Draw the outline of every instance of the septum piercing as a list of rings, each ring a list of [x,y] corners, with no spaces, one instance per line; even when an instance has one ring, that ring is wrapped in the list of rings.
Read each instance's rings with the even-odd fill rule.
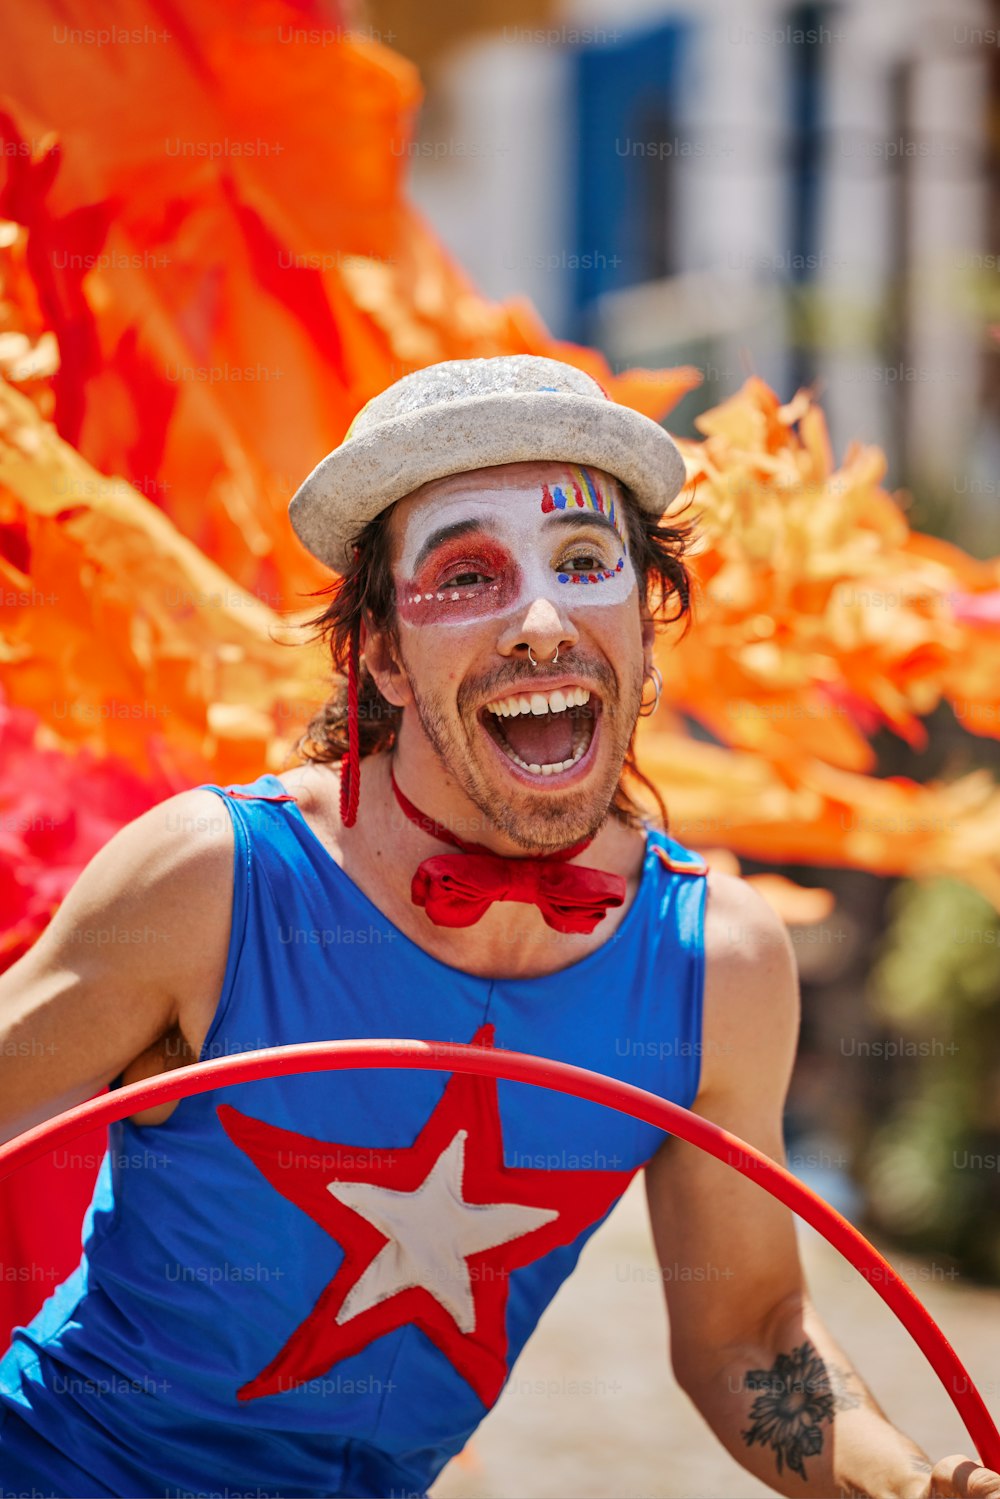
[[[533,667],[537,667],[540,663],[534,659],[531,648],[529,643],[528,648],[528,656]],[[555,649],[555,653],[552,659],[553,664],[558,660],[558,644]]]

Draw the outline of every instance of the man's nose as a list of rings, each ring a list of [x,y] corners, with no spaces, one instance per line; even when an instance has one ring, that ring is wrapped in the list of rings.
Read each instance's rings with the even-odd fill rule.
[[[536,662],[552,661],[557,651],[563,655],[579,640],[578,632],[564,612],[549,597],[539,596],[530,601],[526,608],[516,611],[508,622],[497,642],[497,647],[502,655],[529,658],[529,651]]]

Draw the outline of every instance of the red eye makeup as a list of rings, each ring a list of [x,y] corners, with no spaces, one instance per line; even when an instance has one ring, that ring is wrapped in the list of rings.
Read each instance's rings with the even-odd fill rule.
[[[522,570],[505,546],[490,537],[470,539],[459,538],[436,551],[419,570],[415,577],[397,585],[397,607],[400,618],[411,624],[457,623],[508,609],[521,591]]]

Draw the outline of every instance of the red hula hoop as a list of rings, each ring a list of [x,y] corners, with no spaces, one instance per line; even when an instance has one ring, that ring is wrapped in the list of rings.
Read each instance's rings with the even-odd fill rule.
[[[1000,1471],[1000,1435],[984,1402],[952,1346],[918,1298],[871,1243],[836,1210],[783,1167],[735,1135],[688,1110],[636,1086],[581,1067],[523,1053],[456,1043],[379,1039],[361,1042],[345,1041],[307,1043],[255,1051],[193,1064],[90,1100],[40,1124],[0,1146],[0,1179],[95,1126],[111,1123],[139,1110],[232,1084],[298,1074],[372,1067],[458,1072],[533,1084],[619,1110],[691,1143],[750,1178],[812,1226],[864,1276],[910,1334],[935,1371],[958,1412],[983,1464]]]

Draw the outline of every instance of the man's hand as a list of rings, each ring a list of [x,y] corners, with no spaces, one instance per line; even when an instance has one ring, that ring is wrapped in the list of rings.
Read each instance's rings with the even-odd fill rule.
[[[1000,1474],[984,1467],[972,1459],[960,1456],[951,1456],[943,1459],[934,1466],[921,1499],[1000,1499]]]

